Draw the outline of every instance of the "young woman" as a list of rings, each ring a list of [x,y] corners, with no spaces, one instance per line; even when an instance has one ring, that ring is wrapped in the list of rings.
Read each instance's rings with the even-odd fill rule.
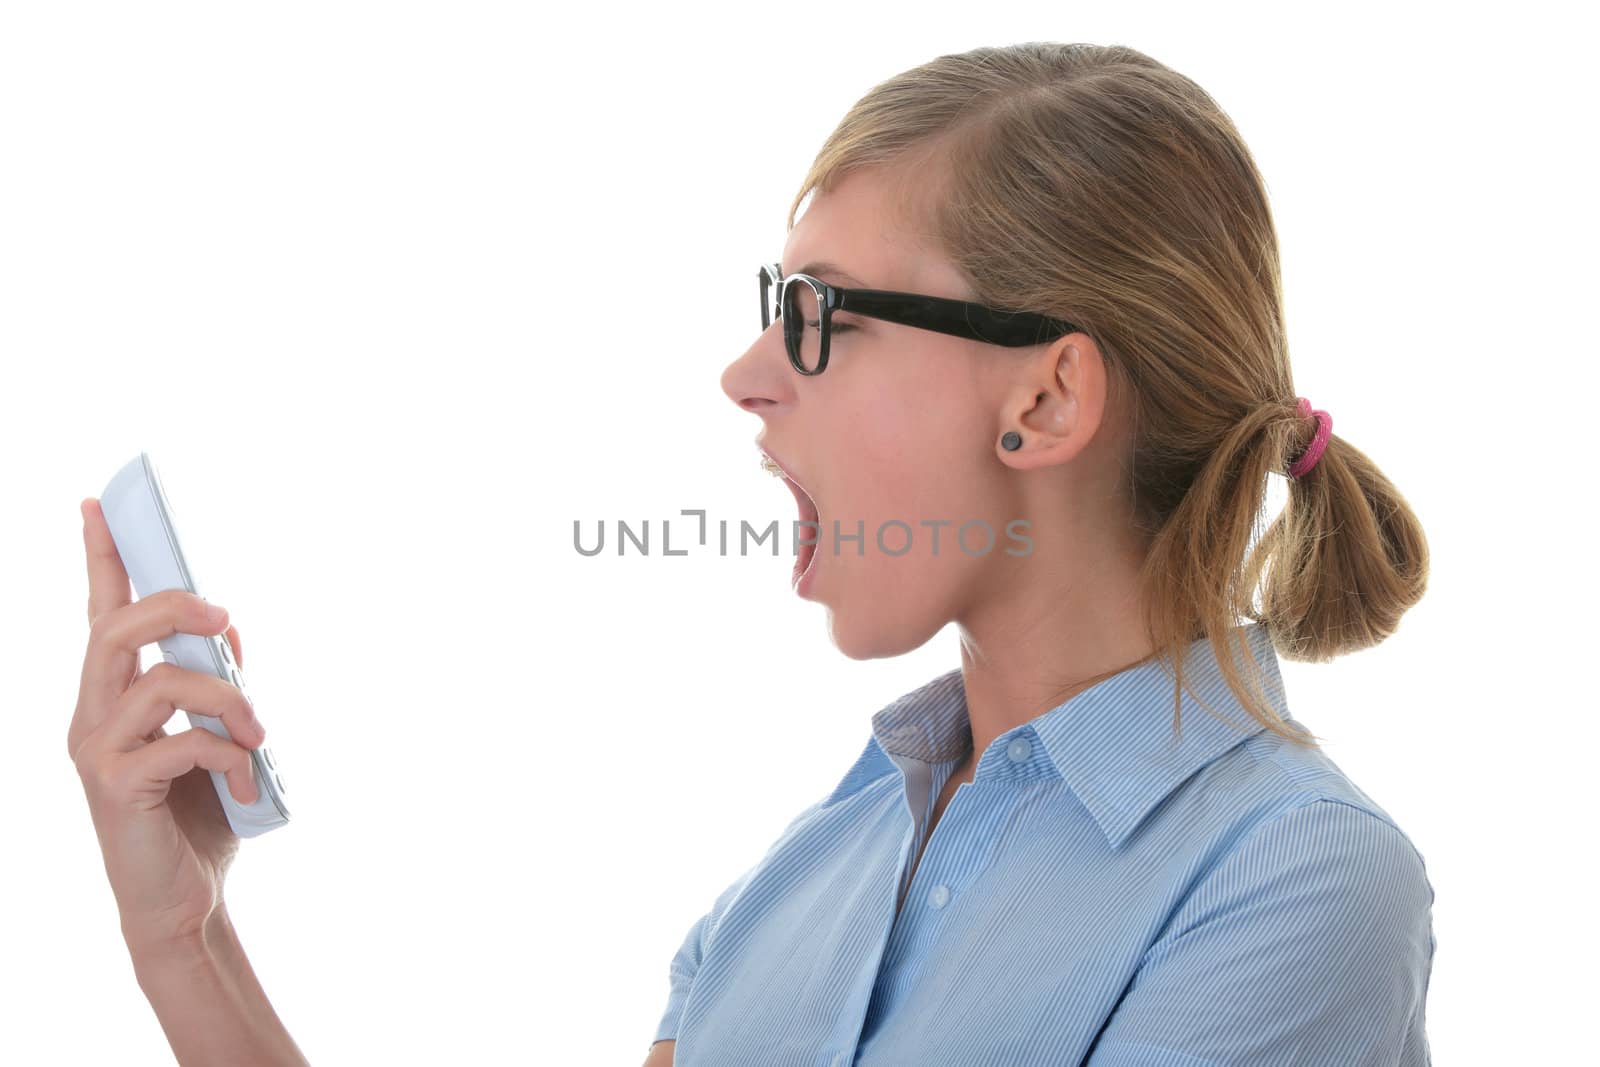
[[[725,392],[764,423],[759,443],[818,535],[797,562],[799,594],[827,605],[834,641],[852,658],[901,654],[956,622],[962,664],[876,713],[862,755],[692,927],[671,964],[669,997],[648,1065],[1000,1065],[1427,1064],[1423,1006],[1432,957],[1431,890],[1421,857],[1390,817],[1341,773],[1287,711],[1276,656],[1318,661],[1381,642],[1426,588],[1427,546],[1411,509],[1371,462],[1294,392],[1287,355],[1274,231],[1260,177],[1229,118],[1191,81],[1130,48],[1028,43],[941,57],[877,86],[846,115],[803,184],[780,263],[760,272],[763,332],[723,376]],[[237,846],[203,769],[221,771],[248,802],[248,752],[264,735],[236,688],[161,664],[141,675],[138,649],[173,631],[238,638],[225,613],[176,590],[130,603],[128,583],[95,500],[83,502],[91,629],[68,746],[85,788],[137,975],[181,1063],[305,1062],[254,977],[223,903],[222,879]],[[198,729],[163,737],[172,706],[220,714],[237,744]],[[1288,477],[1287,509],[1257,531],[1268,476]]]
[[[1408,505],[1365,455],[1331,432],[1331,417],[1295,395],[1288,359],[1275,235],[1262,180],[1231,120],[1194,82],[1130,48],[1035,43],[943,56],[880,84],[854,106],[822,148],[795,201],[780,263],[760,270],[763,332],[721,379],[728,397],[760,418],[763,459],[792,486],[807,533],[796,566],[798,594],[826,605],[834,642],[854,659],[902,654],[954,622],[961,636],[961,666],[877,712],[863,754],[691,928],[670,966],[670,994],[647,1065],[1014,1065],[1428,1064],[1423,1010],[1432,957],[1431,890],[1421,855],[1385,811],[1347,779],[1286,709],[1277,656],[1320,661],[1381,642],[1426,589],[1427,543]],[[1285,512],[1259,532],[1268,475],[1289,478]]]

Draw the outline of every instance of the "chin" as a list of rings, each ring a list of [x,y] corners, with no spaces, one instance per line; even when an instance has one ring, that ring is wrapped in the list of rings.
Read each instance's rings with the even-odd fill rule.
[[[933,618],[917,619],[873,609],[839,609],[829,606],[826,611],[831,642],[845,655],[854,660],[866,660],[899,656],[918,649],[942,629],[944,621]],[[886,603],[891,608],[895,606],[892,598]]]

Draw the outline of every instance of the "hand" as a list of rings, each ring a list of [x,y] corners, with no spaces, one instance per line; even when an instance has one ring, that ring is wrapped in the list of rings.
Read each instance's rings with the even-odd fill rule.
[[[227,636],[236,662],[242,667],[241,639],[221,608],[183,590],[168,590],[131,602],[130,583],[96,498],[81,502],[89,587],[88,616],[90,631],[67,747],[82,781],[130,949],[157,951],[195,941],[223,902],[223,878],[239,847],[208,772],[224,772],[233,796],[244,804],[258,799],[247,748],[259,746],[266,736],[243,692],[226,681],[163,662],[142,673],[139,666],[139,648],[174,633]],[[197,727],[169,737],[161,726],[178,710],[221,717],[234,742]]]

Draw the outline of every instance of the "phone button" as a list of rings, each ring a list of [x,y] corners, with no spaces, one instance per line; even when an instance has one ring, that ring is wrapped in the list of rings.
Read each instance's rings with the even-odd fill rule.
[[[165,650],[162,653],[162,657],[164,661],[170,664],[177,665],[178,659],[176,652]]]
[[[270,748],[266,746],[262,746],[259,750],[269,769],[276,769],[276,765],[273,759]]]
[[[287,791],[286,787],[280,775],[274,772],[274,780],[280,792],[286,793]]]

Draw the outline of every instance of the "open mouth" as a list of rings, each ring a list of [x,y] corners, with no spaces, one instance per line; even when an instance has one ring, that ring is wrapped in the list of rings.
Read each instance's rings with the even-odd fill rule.
[[[788,486],[796,501],[799,511],[798,518],[802,524],[797,529],[798,548],[791,584],[797,585],[810,572],[817,557],[817,543],[821,538],[820,513],[811,495],[793,476],[766,453],[761,453],[761,464],[763,469],[782,479]]]

